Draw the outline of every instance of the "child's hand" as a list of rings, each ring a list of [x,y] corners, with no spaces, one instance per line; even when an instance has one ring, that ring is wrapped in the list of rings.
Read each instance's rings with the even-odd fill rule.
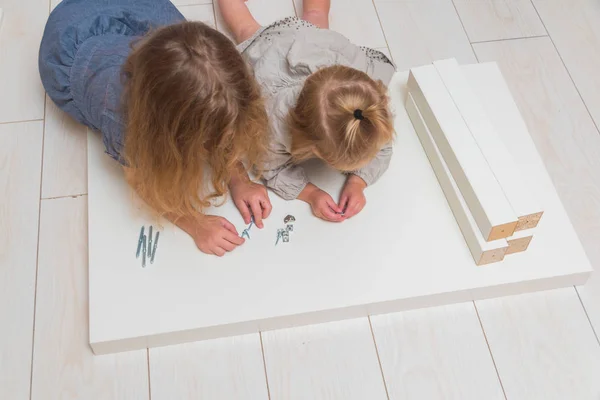
[[[272,209],[266,187],[248,180],[243,179],[233,180],[230,184],[230,189],[233,201],[240,212],[246,224],[251,223],[251,216],[254,216],[255,222],[258,228],[263,228],[263,224],[262,220],[268,217]]]
[[[317,217],[330,222],[341,222],[346,218],[341,215],[342,211],[328,193],[309,183],[300,194],[298,198],[310,204],[314,215]]]
[[[240,237],[235,227],[225,218],[217,216],[203,216],[201,220],[197,221],[194,229],[189,232],[193,238],[198,248],[203,252],[209,254],[213,254],[221,257],[227,252],[233,251],[236,247],[244,243],[244,239]]]
[[[350,218],[359,213],[364,207],[366,203],[366,199],[364,194],[364,190],[367,185],[363,179],[355,175],[350,175],[347,180],[341,194],[339,206],[344,212],[345,218]]]

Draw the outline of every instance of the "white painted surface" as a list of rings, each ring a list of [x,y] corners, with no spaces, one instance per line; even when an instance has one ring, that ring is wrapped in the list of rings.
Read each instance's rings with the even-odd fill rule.
[[[574,84],[563,62],[569,53],[559,46],[560,55],[550,38],[531,39],[479,44],[474,46],[479,58],[484,61],[497,61],[509,83],[510,89],[544,161],[560,197],[577,232],[589,258],[596,271],[600,268],[600,179],[600,135],[588,111],[594,112],[593,102],[582,100],[580,88],[585,87],[600,93],[599,81],[591,79],[576,80],[578,88]],[[578,289],[588,314],[594,325],[596,332],[600,333],[600,275],[596,272],[584,287]],[[599,54],[595,49],[599,37],[592,30],[582,36],[590,39],[586,42],[578,41],[577,37],[563,38],[563,45],[584,46],[589,57],[582,52],[574,63],[590,63],[582,68],[593,68],[595,57]],[[580,32],[572,27],[579,27],[587,30],[597,14],[595,2],[588,10],[578,9],[586,14],[586,24],[565,14],[563,29],[571,29],[573,33]],[[563,7],[554,1],[552,6]],[[561,14],[561,8],[554,13]]]
[[[452,0],[471,42],[478,42],[545,35],[546,31],[530,0]]]
[[[213,4],[208,4],[178,6],[179,11],[183,14],[186,19],[190,21],[198,21],[203,22],[213,28],[216,28],[215,15]]]
[[[20,123],[0,124],[0,338],[0,399],[28,399],[30,382],[36,272],[39,205],[43,126],[41,121]]]
[[[44,148],[42,190],[42,198],[50,198],[86,194],[87,190],[87,129],[84,125],[80,124],[58,108],[48,96],[46,102],[46,113],[44,125]]]
[[[538,239],[528,252],[484,270],[476,267],[403,107],[407,74],[398,74],[391,85],[393,102],[397,105],[396,129],[398,133],[395,154],[389,170],[378,183],[367,190],[369,205],[360,215],[342,224],[329,224],[312,217],[308,206],[297,201],[288,203],[272,195],[274,211],[263,230],[252,230],[252,239],[234,252],[221,259],[202,254],[184,233],[167,224],[162,231],[156,262],[143,270],[135,253],[140,226],[154,221],[148,211],[135,205],[117,164],[104,154],[99,136],[93,134],[88,137],[90,246],[90,339],[95,351],[99,353],[155,346],[333,320],[466,300],[580,283],[587,278],[590,267],[530,139],[516,132],[506,137],[507,145],[529,179],[536,181],[534,189],[548,213]],[[343,176],[314,165],[307,170],[315,183],[336,195],[343,184]],[[276,229],[281,226],[283,217],[290,213],[296,216],[296,228],[290,243],[274,247]],[[242,219],[230,203],[210,212],[226,216],[242,231]]]
[[[209,0],[172,0],[172,3],[177,6],[177,8],[181,10],[182,6],[184,6],[207,5],[205,4],[211,5],[213,1]]]
[[[330,25],[330,29],[338,32],[344,35],[353,43],[360,46],[366,46],[372,48],[377,48],[387,46],[386,41],[381,28],[374,4],[372,0],[347,0],[339,1],[333,0],[331,4],[330,16],[329,21]],[[293,0],[298,17],[302,18],[303,8],[303,0]]]
[[[600,93],[597,69],[597,29],[600,25],[596,0],[569,1],[555,0],[536,1],[537,7],[560,53],[560,58],[549,38],[520,40],[475,45],[481,60],[498,60],[558,191],[592,262],[599,266],[600,256],[599,187],[593,171],[600,171],[595,161],[600,159],[593,138],[600,137],[561,61],[562,56],[591,112],[600,109],[594,106],[594,93]],[[453,56],[459,57],[472,52],[459,20],[455,17],[451,0],[421,0],[417,1],[383,0],[386,33],[397,32],[388,36],[396,54],[407,68],[437,59]],[[555,347],[553,340],[579,340],[579,330],[570,331],[579,314],[561,313],[540,329],[535,330],[555,354],[573,351],[568,347]],[[13,312],[21,317],[28,315],[27,303],[20,300],[34,295],[28,280],[13,280],[5,283],[11,288],[0,297],[9,299]],[[551,378],[537,383],[541,393],[554,388],[553,376],[570,376],[575,381],[588,374],[589,363],[554,364]],[[600,327],[600,280],[596,273],[581,291],[582,299],[592,320]],[[420,357],[427,350],[416,347],[414,358],[418,363],[418,371],[432,371],[444,364],[448,353],[439,341],[434,349],[443,359]],[[5,192],[0,189],[0,204],[8,193],[19,192],[8,196],[24,208],[28,199],[36,199],[37,191],[29,191],[19,184]],[[0,211],[0,233],[22,231],[24,222],[20,216]],[[18,396],[7,396],[12,400],[27,400],[30,383],[28,378],[14,380],[8,387],[2,380],[0,397],[6,394],[6,389],[18,388]],[[16,358],[2,359],[0,370],[20,370],[21,361],[29,363],[31,353],[19,350]],[[460,368],[469,372],[470,361],[479,347],[473,346],[460,351],[459,357],[452,366],[455,372]],[[524,379],[519,375],[523,358],[516,357],[515,368],[508,362],[501,374],[513,380]],[[451,386],[452,376],[431,374],[423,384]],[[29,147],[19,153],[29,162],[40,163],[41,153]],[[19,249],[30,258],[36,251],[37,242],[29,240],[19,244]],[[536,310],[531,314],[519,314],[514,323],[525,332],[533,328],[519,319],[535,318]],[[471,393],[473,381],[456,379],[457,393]],[[33,84],[40,79],[33,67],[19,72]],[[80,374],[71,373],[72,386],[82,387],[88,383]],[[22,1],[33,17],[37,7],[47,10],[48,5]],[[183,365],[196,354],[182,352],[173,363]],[[0,181],[11,175],[11,169],[0,165]],[[545,292],[549,299],[555,298],[562,302],[560,290]],[[66,349],[53,349],[57,354],[88,346],[83,343]],[[0,41],[14,38],[16,33],[2,30]],[[485,16],[480,15],[482,29],[495,30],[494,26],[485,22]],[[553,7],[552,24],[541,6]],[[179,386],[187,383],[172,381],[172,391],[177,395]],[[115,373],[127,376],[130,367],[122,366]],[[579,78],[574,73],[573,66],[588,73]],[[9,98],[24,95],[10,91],[1,93]],[[519,17],[512,15],[502,15],[502,23]],[[571,399],[580,393],[579,388],[563,397]],[[527,296],[518,307],[532,307]],[[224,394],[231,393],[226,382],[220,386]],[[345,351],[351,351],[355,343],[348,340]],[[540,341],[536,336],[529,336],[532,346]],[[506,340],[519,342],[521,337],[511,336]],[[560,24],[561,31],[553,30],[553,23]],[[22,180],[27,188],[34,185],[31,181]],[[58,364],[48,363],[48,368],[61,368]],[[540,365],[527,362],[527,367],[536,368]],[[6,254],[0,250],[0,265]],[[463,323],[456,321],[456,329],[460,330]],[[597,344],[585,342],[592,350]],[[510,0],[505,3],[511,5],[520,0]],[[447,341],[445,346],[454,346],[455,342]],[[577,57],[570,57],[570,50],[577,53]],[[78,320],[78,324],[88,324],[87,320]],[[36,214],[27,214],[28,218],[37,218]],[[512,399],[529,397],[512,395]],[[418,310],[417,315],[431,310]],[[45,236],[38,245],[44,246]],[[469,397],[463,395],[457,398],[462,400]],[[500,308],[490,314],[501,313]],[[581,325],[582,331],[591,329]],[[404,360],[408,357],[404,346]],[[389,396],[395,398],[393,388]],[[477,398],[495,398],[491,395]],[[338,380],[345,379],[341,372]],[[9,17],[5,15],[5,28]],[[38,95],[29,98],[34,102]],[[63,317],[56,314],[58,322]],[[32,111],[24,109],[24,114]]]
[[[246,4],[253,16],[261,26],[266,26],[278,20],[296,15],[294,7],[293,0],[247,0]],[[220,12],[218,1],[215,0],[213,3],[215,10],[217,29],[233,40],[233,38],[226,25]]]
[[[459,226],[471,253],[476,264],[480,264],[485,252],[492,252],[496,254],[495,261],[501,261],[508,248],[508,244],[505,239],[501,239],[488,242],[484,239],[451,173],[446,164],[442,155],[437,147],[433,138],[411,94],[409,92],[406,103],[406,110],[411,120],[425,152],[457,222]]]
[[[4,15],[2,26],[0,42],[0,82],[0,123],[35,120],[44,118],[44,90],[39,78],[37,59],[41,37],[48,15],[49,5],[47,0],[2,0],[0,4]]]
[[[36,316],[31,399],[36,400],[89,399],[148,400],[148,372],[147,355],[145,350],[95,357],[89,347],[87,288],[87,271],[84,267],[87,259],[87,196],[42,201],[40,221],[40,240],[36,305]],[[18,399],[6,395],[3,399]]]
[[[411,69],[408,82],[409,89],[432,135],[480,230],[486,241],[509,236],[513,233],[517,222],[517,218],[494,174],[446,87],[441,77],[433,65],[425,66]],[[497,234],[504,232],[502,236]]]
[[[239,399],[268,400],[267,385],[259,333],[241,336],[159,348],[149,350],[151,390],[152,400],[191,399],[223,399],[230,400]]]
[[[518,218],[526,217],[543,212],[529,188],[529,183],[524,181],[519,170],[510,153],[502,141],[501,137],[505,132],[496,130],[481,103],[481,99],[476,95],[463,72],[455,59],[435,61],[434,65],[470,131],[508,201]],[[510,109],[515,111],[514,106]]]
[[[597,127],[600,126],[600,93],[598,89],[600,85],[600,76],[598,72],[600,68],[600,3],[596,0],[573,0],[566,2],[559,0],[533,0],[532,2],[543,21],[561,58],[579,92]]]
[[[269,382],[270,400],[334,399],[355,400],[386,400],[386,392],[368,319],[362,318],[352,320],[294,328],[262,333],[266,369]]]
[[[547,293],[543,292],[505,298],[477,301],[477,309],[505,391],[507,399],[550,400],[578,399],[585,400],[594,400],[600,398],[600,347],[595,337],[575,291],[571,288],[565,288]]]
[[[399,0],[395,1],[383,0],[375,0],[375,4],[382,27],[393,57],[399,71],[430,63],[437,59],[453,57],[457,58],[461,64],[477,62],[468,39],[462,26],[451,0],[423,0],[413,1]]]
[[[454,399],[459,400],[473,399],[500,400],[504,399],[503,392],[474,307],[473,302],[371,317],[371,322],[379,356],[389,395],[390,400]]]

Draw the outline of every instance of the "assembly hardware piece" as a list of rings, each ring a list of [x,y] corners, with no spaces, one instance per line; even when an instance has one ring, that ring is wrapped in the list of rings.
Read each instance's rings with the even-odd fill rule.
[[[248,227],[242,231],[241,237],[250,239],[249,231],[250,231],[252,226],[254,225],[255,221],[253,215],[251,218],[251,221]]]
[[[277,232],[277,236],[275,246],[276,244],[276,247],[279,242],[279,240],[283,238],[283,233],[286,231],[283,229],[278,229]]]
[[[156,234],[153,241],[153,226],[149,226],[148,235],[144,234],[145,230],[145,226],[142,226],[140,230],[140,234],[138,239],[136,253],[136,259],[142,256],[142,267],[145,268],[147,259],[149,260],[151,264],[154,262],[155,255],[157,249],[160,232],[156,230]]]

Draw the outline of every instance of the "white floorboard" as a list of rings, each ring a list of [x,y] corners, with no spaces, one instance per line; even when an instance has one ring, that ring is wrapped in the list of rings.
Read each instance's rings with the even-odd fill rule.
[[[600,76],[598,72],[600,68],[600,3],[596,0],[571,0],[567,2],[560,0],[534,0],[533,2],[560,55],[598,127],[600,124]]]
[[[600,126],[600,78],[598,74],[600,67],[600,3],[594,0],[580,0],[569,2],[563,2],[559,0],[537,0],[533,2],[563,61],[597,127]],[[584,287],[578,289],[589,316],[598,334],[600,334],[600,276],[597,272]],[[600,219],[598,215],[594,215],[592,219],[586,224],[580,235],[586,244],[586,249],[591,260],[597,271],[600,270],[600,246],[595,245],[600,239]],[[591,210],[600,208],[600,198],[596,197],[596,202],[587,202],[581,205]]]
[[[47,96],[46,103],[46,115],[45,122],[43,172],[42,183],[42,198],[48,198],[77,195],[87,193],[87,129],[84,125],[80,124],[63,112]]]
[[[41,37],[49,12],[49,0],[2,0],[0,6],[3,10],[2,28],[0,34],[0,123],[44,119],[44,90],[39,77],[38,66],[38,54]]]
[[[234,337],[160,348],[150,349],[149,353],[152,400],[187,399],[223,399],[232,400],[237,399],[268,400],[268,394],[259,333]]]
[[[105,356],[94,356],[89,346],[88,321],[87,255],[87,196],[42,201],[40,221],[40,239],[33,367],[31,400],[87,399],[126,400],[148,399],[148,372],[146,350]]]
[[[172,3],[176,5],[179,9],[179,6],[193,5],[212,4],[212,0],[172,0]]]
[[[597,331],[600,331],[600,277],[598,273],[600,266],[600,185],[600,136],[566,70],[549,38],[533,38],[500,42],[475,44],[474,48],[480,61],[497,61],[509,85],[549,173],[590,260],[596,272],[585,287],[580,289],[582,299]]]
[[[43,131],[43,121],[0,125],[0,338],[0,399],[24,400],[29,398],[29,388],[31,365],[37,250],[40,183]]]
[[[247,0],[246,3],[253,16],[262,26],[266,26],[278,20],[296,15],[293,0]],[[231,34],[226,27],[218,6],[218,1],[214,0],[213,3],[215,8],[217,29],[225,34],[229,37],[232,38]]]
[[[591,400],[600,399],[600,347],[594,336],[576,293],[572,287],[545,292],[535,293],[506,298],[477,301],[477,309],[505,391],[507,399],[548,400],[554,399],[559,400],[568,399]]]
[[[504,395],[473,304],[473,302],[371,317],[373,331],[390,399],[454,399],[458,400],[469,399],[503,400]]]
[[[546,35],[546,31],[530,0],[453,0],[462,22],[471,42],[478,42]]]
[[[371,400],[386,399],[386,392],[377,357],[368,319],[361,318],[352,320],[266,332],[262,334],[265,360],[271,400],[318,399]]]
[[[386,41],[381,28],[376,10],[372,0],[331,0],[330,21],[330,29],[341,33],[347,37],[352,43],[362,46],[366,46],[371,48],[386,47]],[[299,17],[302,17],[303,4],[303,0],[294,0],[296,10]]]
[[[383,0],[374,0],[391,53],[399,71],[430,63],[437,59],[450,58],[454,57],[462,64],[476,62],[469,42],[451,0],[429,0],[388,2]]]
[[[268,399],[259,336],[255,335],[150,350],[150,372],[145,351],[94,357],[86,346],[87,312],[86,197],[43,201],[32,383],[31,378],[33,318],[43,127],[43,122],[3,124],[44,118],[44,96],[37,69],[39,42],[48,13],[60,0],[1,0],[5,15],[0,35],[0,106],[0,334],[0,399],[99,399],[234,398]],[[469,43],[547,34],[534,11],[538,12],[550,37],[474,45],[480,61],[498,61],[589,257],[596,269],[600,267],[600,152],[589,112],[600,126],[600,4],[595,0],[454,0],[375,0],[377,14],[385,29],[385,37],[400,70],[453,56],[462,64],[475,60]],[[598,344],[573,289],[476,302],[507,399],[600,399]],[[472,311],[464,304],[371,318],[390,398],[503,399]],[[367,319],[263,333],[271,399],[386,399],[386,391]],[[47,106],[46,112],[42,196],[73,195],[85,184],[78,166],[84,155],[77,129]],[[333,0],[331,25],[356,43],[374,47],[385,47],[366,0]],[[248,5],[262,24],[295,14],[292,0],[249,0]],[[597,273],[579,292],[591,320],[600,334],[600,277]],[[211,0],[173,0],[187,18],[211,22]]]
[[[198,21],[203,22],[210,26],[214,28],[216,27],[214,10],[213,5],[209,3],[209,4],[194,5],[178,6],[179,11],[183,14],[186,19],[192,21]]]

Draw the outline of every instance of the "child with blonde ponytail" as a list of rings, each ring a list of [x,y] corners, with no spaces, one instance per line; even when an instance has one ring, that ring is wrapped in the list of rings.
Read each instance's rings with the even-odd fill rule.
[[[394,134],[386,87],[395,71],[393,63],[380,52],[354,45],[341,34],[328,30],[329,0],[304,0],[303,19],[289,18],[261,28],[250,13],[243,0],[220,0],[219,4],[225,20],[236,39],[243,58],[253,67],[256,78],[262,89],[269,117],[271,142],[263,175],[266,186],[285,199],[300,199],[310,204],[315,215],[327,221],[340,222],[359,213],[366,204],[364,189],[375,182],[387,169],[392,153],[392,141]],[[299,163],[312,158],[319,158],[334,168],[348,175],[338,203],[328,194],[311,183]]]

